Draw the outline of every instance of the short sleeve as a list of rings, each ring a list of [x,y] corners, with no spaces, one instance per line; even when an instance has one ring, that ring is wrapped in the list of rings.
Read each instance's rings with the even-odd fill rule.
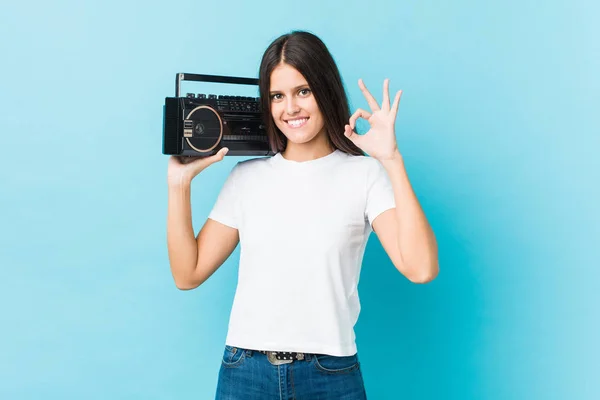
[[[236,164],[232,169],[221,189],[214,205],[208,216],[207,217],[223,224],[237,229],[239,222],[238,204],[239,198],[238,188],[236,182],[237,176],[239,172],[239,164]]]
[[[376,217],[385,211],[396,207],[392,185],[387,172],[378,160],[373,160],[372,166],[370,167],[367,179],[367,191],[365,217],[371,226]]]

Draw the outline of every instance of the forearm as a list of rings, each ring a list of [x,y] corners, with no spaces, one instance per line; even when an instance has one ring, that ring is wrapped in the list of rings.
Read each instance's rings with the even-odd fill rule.
[[[393,159],[381,161],[387,172],[392,184],[396,206],[396,215],[398,236],[397,240],[405,272],[409,276],[420,282],[427,282],[435,278],[439,272],[436,238],[413,190],[408,177],[401,154],[397,151]]]
[[[191,184],[186,182],[181,184],[173,185],[169,185],[168,190],[167,242],[168,248],[168,253],[172,275],[178,287],[185,287],[186,283],[192,275],[197,264],[198,254],[197,244],[192,224],[191,211]]]

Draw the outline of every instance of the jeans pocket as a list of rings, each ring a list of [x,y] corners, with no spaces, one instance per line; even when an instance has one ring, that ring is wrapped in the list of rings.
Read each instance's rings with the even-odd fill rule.
[[[317,354],[314,358],[315,362],[314,363],[316,369],[322,372],[332,374],[337,374],[348,373],[357,370],[360,365],[357,354],[350,356],[336,356],[321,354]]]
[[[245,350],[227,345],[226,344],[222,359],[222,364],[226,367],[237,367],[241,365],[245,359]]]

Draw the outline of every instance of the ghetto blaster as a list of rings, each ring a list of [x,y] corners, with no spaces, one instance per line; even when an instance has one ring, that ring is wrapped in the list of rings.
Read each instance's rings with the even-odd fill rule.
[[[221,94],[188,93],[182,97],[179,90],[183,80],[191,81],[248,85],[258,85],[258,79],[237,77],[178,73],[176,77],[176,97],[166,97],[163,112],[163,137],[162,152],[166,155],[191,156],[209,156],[215,154],[223,147],[229,148],[227,156],[273,156],[263,122],[259,98]]]

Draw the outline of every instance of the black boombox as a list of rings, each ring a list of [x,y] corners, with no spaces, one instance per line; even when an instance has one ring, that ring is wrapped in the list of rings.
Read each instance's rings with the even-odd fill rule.
[[[209,156],[215,154],[223,147],[229,148],[227,156],[273,156],[263,122],[259,98],[241,96],[187,93],[185,97],[180,96],[181,80],[233,84],[258,85],[258,79],[249,78],[178,73],[176,79],[176,97],[166,97],[163,112],[163,154],[185,156]]]

